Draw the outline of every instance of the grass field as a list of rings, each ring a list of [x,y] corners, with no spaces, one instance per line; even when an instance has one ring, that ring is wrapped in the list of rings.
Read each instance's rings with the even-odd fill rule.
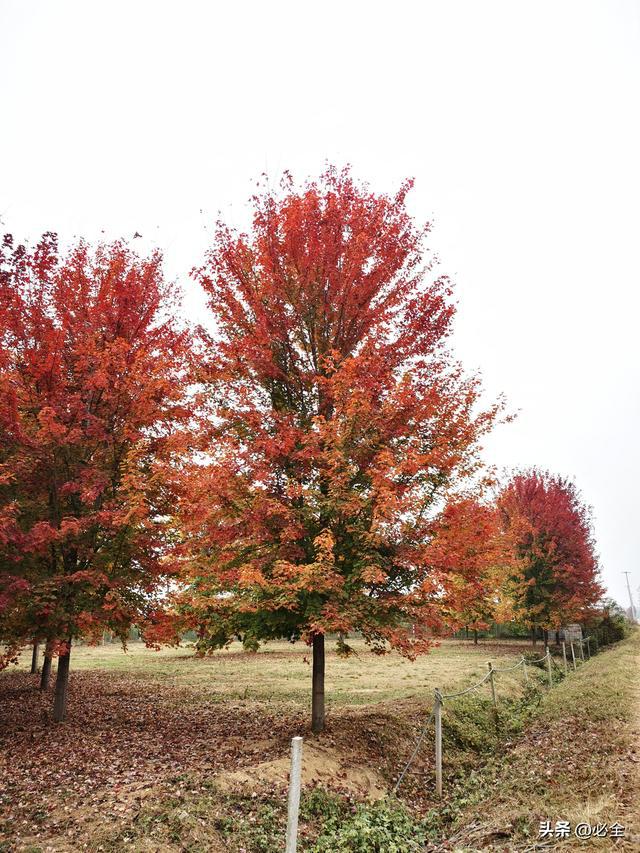
[[[310,649],[301,643],[271,642],[255,653],[244,652],[240,642],[206,657],[196,657],[192,648],[152,650],[139,643],[131,643],[125,653],[116,643],[96,647],[78,646],[72,650],[72,667],[74,671],[100,672],[119,679],[143,678],[150,683],[188,689],[201,699],[220,701],[235,699],[281,702],[302,707],[308,707],[310,699],[311,661]],[[463,683],[471,683],[485,675],[489,658],[497,665],[508,666],[532,645],[513,641],[480,642],[478,646],[462,641],[445,641],[428,654],[412,662],[396,654],[377,656],[360,639],[349,640],[356,653],[347,659],[338,657],[328,642],[326,684],[328,705],[362,705],[393,700],[420,697],[438,687],[444,690],[455,689]],[[24,652],[18,668],[23,671],[30,668],[30,655]],[[542,656],[544,651],[539,644],[536,648]]]
[[[412,821],[407,838],[425,837],[419,849],[438,850],[448,837],[456,837],[459,850],[526,850],[537,820],[590,814],[628,820],[637,790],[637,767],[629,745],[634,729],[633,704],[639,692],[638,636],[594,658],[549,693],[542,670],[530,668],[532,683],[526,691],[520,670],[499,676],[500,709],[494,716],[487,687],[448,706],[445,721],[445,804],[437,803],[433,792],[433,743],[430,731],[399,792],[408,810],[393,818],[378,813],[411,749],[432,702],[433,689],[458,690],[486,674],[488,661],[506,668],[531,646],[506,641],[473,643],[447,641],[413,664],[394,654],[378,657],[356,641],[356,655],[346,660],[327,654],[327,729],[313,737],[308,728],[311,670],[307,647],[275,642],[252,654],[235,647],[202,660],[187,648],[155,652],[133,643],[125,655],[118,646],[76,647],[72,653],[72,679],[67,723],[55,726],[50,720],[51,695],[40,695],[24,654],[18,667],[1,674],[0,850],[41,851],[106,850],[274,853],[283,849],[289,742],[294,734],[305,736],[304,786],[300,850],[343,849],[335,839],[325,847],[315,847],[329,826],[340,827],[356,821],[382,820]],[[377,805],[357,807],[359,801],[378,801]]]

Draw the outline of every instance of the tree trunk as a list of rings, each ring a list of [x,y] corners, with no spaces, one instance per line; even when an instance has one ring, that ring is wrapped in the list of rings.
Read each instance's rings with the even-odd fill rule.
[[[549,633],[547,628],[543,628],[543,639],[545,647],[547,648],[548,644]]]
[[[67,653],[58,657],[58,666],[55,690],[53,719],[57,722],[62,722],[65,717],[67,698],[69,673],[71,641],[69,638]]]
[[[51,653],[51,644],[48,642],[45,648],[44,660],[41,672],[40,689],[43,691],[48,689],[50,678],[52,658]]]
[[[469,629],[468,625],[466,626],[465,627],[465,631],[466,639],[469,639]]]
[[[533,626],[531,630],[532,644],[535,648],[537,639],[536,634],[536,626]]]
[[[37,674],[38,670],[39,642],[34,642],[33,645],[31,667],[31,674]]]
[[[478,633],[477,629],[474,629],[474,644],[478,645]]]
[[[559,630],[556,630],[555,633],[555,641],[556,645],[560,645],[560,634]]]
[[[325,717],[324,687],[325,667],[325,639],[323,634],[314,634],[313,639],[312,686],[312,731],[315,733],[322,731],[324,727]]]

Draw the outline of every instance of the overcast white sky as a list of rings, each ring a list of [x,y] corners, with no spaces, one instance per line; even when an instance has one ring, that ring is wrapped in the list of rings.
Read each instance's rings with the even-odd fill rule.
[[[419,2],[189,2],[0,0],[0,228],[25,239],[51,228],[63,236],[112,237],[143,233],[138,248],[164,247],[169,273],[184,282],[190,313],[199,314],[202,302],[186,275],[207,246],[207,230],[218,211],[237,224],[244,224],[253,180],[264,170],[275,176],[285,167],[301,178],[319,172],[325,160],[350,164],[377,189],[392,191],[406,175],[417,178],[410,204],[415,215],[435,222],[431,243],[455,281],[460,304],[454,347],[467,366],[481,368],[489,393],[503,391],[520,415],[515,423],[499,428],[487,444],[486,459],[499,466],[536,464],[575,478],[594,511],[604,579],[613,597],[628,605],[623,571],[630,571],[638,605],[640,534],[638,511],[640,388],[639,304],[640,251],[640,0],[423,0]]]

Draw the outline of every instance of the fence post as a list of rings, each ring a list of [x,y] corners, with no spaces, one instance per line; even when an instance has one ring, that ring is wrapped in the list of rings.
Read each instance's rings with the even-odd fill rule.
[[[552,675],[551,660],[550,651],[548,646],[546,646],[546,658],[548,678],[548,684],[551,689],[553,685]]]
[[[589,660],[591,658],[590,645],[590,638],[589,636],[586,640],[587,644],[587,648],[588,656]]]
[[[528,684],[529,679],[528,678],[527,665],[526,660],[524,656],[522,656],[522,660],[525,684]]]
[[[583,645],[584,641],[582,638],[580,641],[580,653],[582,662],[584,662],[584,652]]]
[[[288,812],[286,844],[286,853],[296,853],[299,805],[300,800],[302,748],[303,738],[298,736],[292,739],[291,754],[291,765],[289,785]]]
[[[571,650],[572,660],[574,672],[575,672],[577,668],[576,665],[576,661],[574,647],[573,641],[570,641],[570,646]]]
[[[494,672],[493,667],[491,662],[488,662],[488,668],[490,673],[490,677],[489,679],[491,688],[493,704],[497,709],[497,701],[495,685],[494,678]]]
[[[434,694],[435,698],[434,705],[435,737],[435,761],[436,783],[436,794],[438,798],[442,798],[443,789],[442,780],[442,699],[439,690],[435,689]]]
[[[566,649],[566,645],[564,641],[562,643],[562,647],[563,659],[565,676],[567,675],[568,671],[567,660]]]

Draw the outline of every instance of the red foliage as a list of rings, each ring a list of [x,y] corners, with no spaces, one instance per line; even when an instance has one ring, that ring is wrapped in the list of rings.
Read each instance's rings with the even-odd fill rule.
[[[182,519],[191,538],[190,589],[186,604],[206,643],[218,644],[235,631],[249,638],[359,630],[378,648],[388,642],[410,657],[429,647],[425,628],[441,625],[440,598],[450,575],[432,566],[427,549],[438,501],[454,484],[478,470],[478,438],[492,425],[499,407],[478,411],[478,378],[465,376],[445,347],[453,313],[448,279],[430,277],[431,264],[424,257],[425,229],[418,229],[404,207],[410,181],[393,197],[375,194],[356,184],[349,173],[330,170],[298,191],[288,179],[280,195],[267,191],[255,198],[252,234],[235,234],[222,224],[199,279],[207,291],[217,330],[201,374],[209,390],[211,411],[205,463],[193,469]]]
[[[501,529],[500,516],[494,505],[484,503],[473,497],[464,497],[450,502],[437,520],[428,549],[429,561],[448,577],[447,592],[442,603],[448,627],[455,629],[465,626],[477,629],[486,628],[494,619],[510,617],[510,602],[505,593],[505,580],[513,569],[512,551]]]
[[[585,619],[604,592],[598,581],[598,563],[592,529],[590,510],[582,501],[573,482],[536,469],[515,475],[498,498],[505,529],[521,568],[514,578],[513,591],[517,611],[526,623],[554,629],[563,623]]]
[[[186,354],[190,345],[189,335],[177,328],[173,316],[177,302],[174,288],[163,281],[159,254],[142,260],[122,244],[100,245],[93,251],[82,242],[62,258],[50,233],[32,251],[5,238],[0,260],[0,638],[14,645],[38,638],[64,641],[80,634],[99,635],[105,627],[124,636],[130,623],[149,607],[149,598],[169,569],[162,556],[167,552],[166,519],[172,514],[171,462],[182,449],[183,437],[177,427],[190,416],[184,400]]]

